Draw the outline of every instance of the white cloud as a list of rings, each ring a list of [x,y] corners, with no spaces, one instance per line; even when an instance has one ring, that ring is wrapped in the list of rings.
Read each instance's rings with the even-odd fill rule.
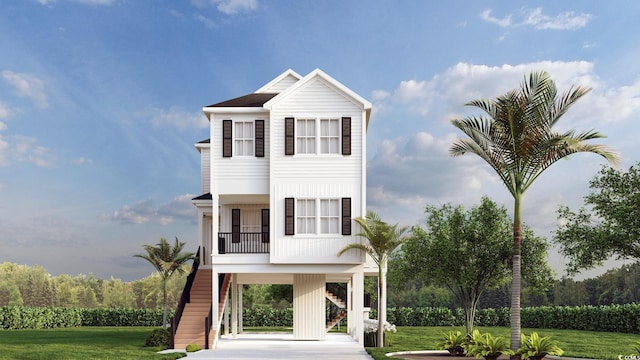
[[[543,30],[574,30],[585,27],[592,18],[592,14],[578,13],[571,11],[560,13],[554,16],[544,14],[541,7],[523,11],[521,22],[513,22],[511,14],[501,18],[493,17],[491,9],[486,9],[480,13],[481,20],[506,28],[514,26],[531,26],[536,29]]]
[[[419,217],[421,209],[428,203],[437,204],[448,202],[473,205],[485,194],[510,207],[513,200],[491,168],[476,156],[470,155],[452,159],[448,153],[449,146],[455,138],[462,136],[448,121],[451,117],[463,117],[470,114],[483,115],[479,109],[462,105],[476,98],[491,99],[519,86],[530,71],[546,70],[556,83],[560,94],[574,85],[592,86],[592,92],[576,103],[558,125],[563,129],[574,128],[579,131],[595,128],[607,134],[606,124],[634,121],[634,114],[640,113],[640,78],[624,86],[610,87],[599,78],[593,63],[585,61],[543,61],[533,63],[495,66],[459,63],[435,75],[430,79],[411,79],[400,82],[394,95],[380,100],[387,110],[376,118],[376,124],[368,129],[371,135],[383,134],[387,140],[370,143],[368,165],[368,204],[384,218],[394,222],[402,220],[399,216]],[[604,162],[600,157],[591,155],[577,155],[575,159],[546,171],[529,192],[526,221],[545,237],[555,224],[555,210],[560,202],[570,205],[588,192],[588,180]],[[423,121],[415,134],[398,136],[398,123],[393,120],[404,116],[410,122],[412,112]],[[426,115],[419,110],[428,99],[431,105]],[[567,188],[556,179],[573,179]]]
[[[526,25],[531,25],[537,29],[546,30],[575,30],[586,26],[593,15],[582,13],[578,14],[572,11],[561,13],[555,16],[546,15],[542,13],[542,8],[537,8],[532,10],[527,14],[524,23]]]
[[[150,108],[138,114],[140,115],[149,118],[151,123],[155,127],[171,127],[176,128],[182,131],[190,129],[202,129],[210,127],[205,115],[201,111],[193,112],[187,112],[179,110],[173,107],[168,109]]]
[[[201,14],[195,14],[194,17],[195,19],[203,24],[208,28],[214,28],[215,26],[215,22]]]
[[[498,18],[491,16],[492,11],[491,9],[487,9],[483,11],[482,11],[480,15],[481,18],[486,21],[497,25],[501,27],[507,27],[511,25],[511,15],[508,15],[502,18]]]
[[[82,156],[73,162],[77,165],[88,165],[93,164],[93,160],[92,159]]]
[[[191,199],[196,196],[192,194],[185,194],[176,197],[164,204],[157,205],[151,200],[145,200],[139,202],[133,206],[125,205],[120,209],[115,211],[110,215],[103,216],[104,219],[119,222],[125,224],[142,224],[150,222],[166,225],[177,220],[181,220],[190,222],[196,219],[195,209],[192,204]]]
[[[22,162],[28,162],[40,167],[49,167],[53,166],[54,157],[51,150],[43,146],[37,145],[37,140],[30,137],[20,135],[16,135],[11,139],[13,140],[11,152],[12,157],[17,161]]]
[[[110,5],[116,1],[117,0],[66,0],[69,2],[74,2],[82,4],[91,5]],[[35,0],[42,5],[46,5],[55,3],[58,0]]]
[[[390,92],[383,90],[375,90],[373,91],[372,92],[372,96],[373,100],[382,100],[387,98],[391,95]]]
[[[0,102],[0,119],[5,119],[11,116],[13,113],[12,109],[5,103],[1,101]]]
[[[248,12],[257,10],[258,6],[258,0],[192,0],[191,3],[195,6],[199,8],[204,8],[210,5],[215,6],[217,10],[225,14],[229,15],[233,15],[242,12]]]
[[[5,81],[13,87],[20,96],[30,98],[39,108],[48,108],[48,103],[47,96],[44,91],[44,82],[39,78],[31,74],[17,73],[7,70],[3,70],[1,74]]]

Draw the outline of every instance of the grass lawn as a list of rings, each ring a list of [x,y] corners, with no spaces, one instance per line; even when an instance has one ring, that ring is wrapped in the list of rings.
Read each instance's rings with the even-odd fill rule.
[[[563,356],[568,357],[597,359],[618,360],[618,355],[627,355],[632,353],[631,345],[637,342],[640,338],[639,334],[631,334],[569,330],[535,329],[522,329],[523,333],[529,335],[533,330],[542,336],[550,336],[559,342],[559,346],[565,351]],[[398,327],[396,333],[390,333],[390,346],[381,349],[375,348],[367,348],[368,352],[377,360],[388,359],[385,354],[391,352],[414,350],[431,350],[436,349],[435,345],[442,339],[443,333],[453,330],[459,330],[464,333],[464,327],[459,328],[449,327]],[[509,335],[509,328],[497,328],[475,327],[482,332],[489,332],[495,336],[502,336],[508,339]]]
[[[161,348],[154,348],[144,347],[145,340],[154,328],[150,327],[79,327],[75,328],[47,329],[43,330],[0,330],[0,359],[30,360],[95,359],[175,359],[177,355],[160,355],[156,352]]]

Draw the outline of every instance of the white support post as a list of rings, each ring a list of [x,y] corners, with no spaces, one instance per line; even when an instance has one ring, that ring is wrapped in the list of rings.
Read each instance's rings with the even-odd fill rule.
[[[231,317],[232,337],[236,339],[238,332],[238,293],[237,278],[237,274],[234,273],[232,276],[232,284],[231,288],[232,292],[231,297],[232,301],[231,310]]]
[[[243,285],[239,283],[238,290],[238,309],[239,313],[238,326],[238,331],[239,333],[243,333]]]

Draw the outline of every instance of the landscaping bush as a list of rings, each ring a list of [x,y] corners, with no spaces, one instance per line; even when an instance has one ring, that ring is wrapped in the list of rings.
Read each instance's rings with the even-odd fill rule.
[[[162,328],[152,330],[154,331],[149,335],[145,341],[145,347],[158,347],[169,348],[170,344],[171,333],[166,329]]]
[[[58,328],[85,326],[162,326],[162,309],[133,309],[89,308],[35,307],[13,306],[0,307],[0,329],[35,329]],[[173,310],[169,310],[169,316],[173,316]]]
[[[187,345],[185,350],[187,351],[185,352],[193,352],[200,351],[201,349],[199,345],[194,343]]]

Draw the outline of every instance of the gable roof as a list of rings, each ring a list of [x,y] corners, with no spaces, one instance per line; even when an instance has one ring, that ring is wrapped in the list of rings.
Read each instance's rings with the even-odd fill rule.
[[[272,107],[280,101],[284,99],[311,81],[316,78],[320,78],[325,81],[338,92],[343,94],[345,96],[350,98],[355,102],[361,104],[366,112],[366,125],[368,126],[372,106],[370,102],[348,88],[338,81],[319,69],[316,69],[310,73],[284,91],[281,92],[268,101],[264,103],[263,107],[270,111]]]
[[[225,108],[225,111],[240,112],[266,110],[270,111],[273,106],[282,100],[294,93],[314,79],[319,78],[323,79],[334,90],[362,106],[366,113],[366,127],[368,127],[372,107],[371,103],[336,80],[321,70],[316,69],[307,75],[302,77],[294,71],[289,69],[253,93],[217,103],[202,108],[209,119],[212,108]],[[280,89],[284,90],[277,92]]]
[[[266,84],[259,89],[254,92],[259,93],[264,93],[269,92],[274,93],[278,93],[290,86],[292,84],[298,81],[303,78],[303,77],[296,72],[291,69],[289,69],[277,77]]]
[[[252,93],[254,94],[249,94],[221,102],[207,106],[208,107],[262,107],[268,101],[277,95],[277,93]]]

